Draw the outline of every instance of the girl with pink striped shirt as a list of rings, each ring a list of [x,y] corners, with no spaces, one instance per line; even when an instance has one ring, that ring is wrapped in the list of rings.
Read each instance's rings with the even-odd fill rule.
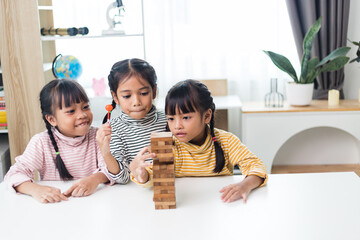
[[[10,169],[6,175],[4,180],[6,184],[19,193],[30,195],[42,203],[48,203],[59,202],[63,200],[67,200],[69,196],[78,197],[88,196],[94,192],[99,184],[108,182],[115,183],[107,175],[105,169],[105,163],[100,150],[96,142],[96,133],[97,129],[91,126],[93,116],[89,104],[89,100],[83,88],[77,83],[71,80],[61,80],[57,79],[48,83],[42,90],[40,94],[40,101],[43,119],[46,125],[47,130],[32,137],[23,154],[15,158],[16,162]],[[39,172],[41,180],[73,180],[78,179],[68,190],[63,193],[57,188],[37,184],[33,181],[35,169]]]

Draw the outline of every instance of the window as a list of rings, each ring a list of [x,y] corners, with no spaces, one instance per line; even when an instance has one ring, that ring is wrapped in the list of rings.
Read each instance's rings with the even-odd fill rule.
[[[280,81],[290,80],[288,76],[276,68],[262,50],[270,50],[288,56],[297,71],[299,63],[285,1],[281,0],[257,0],[247,1],[225,0],[220,1],[210,0],[144,0],[145,46],[146,58],[154,67],[158,76],[159,95],[164,96],[168,90],[175,82],[189,78],[202,79],[228,78],[229,94],[238,94],[243,101],[250,100],[263,100],[265,95],[270,89],[270,78],[279,77],[279,92],[284,91]],[[126,58],[144,58],[143,41],[142,37],[125,38],[121,37],[101,38],[77,40],[66,40],[56,41],[57,53],[75,55],[83,63],[83,74],[78,81],[86,88],[91,88],[93,78],[97,79],[104,78],[107,84],[107,76],[113,63]],[[102,30],[107,28],[106,19],[106,8],[113,0],[81,0],[76,1],[66,0],[54,0],[54,20],[57,27],[89,27],[91,34],[101,34]],[[126,33],[142,33],[141,1],[123,0],[126,10],[124,23],[126,28]]]

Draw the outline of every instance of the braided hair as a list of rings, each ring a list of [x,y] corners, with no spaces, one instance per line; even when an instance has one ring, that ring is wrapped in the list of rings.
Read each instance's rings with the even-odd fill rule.
[[[68,107],[75,103],[86,102],[90,102],[84,90],[81,85],[76,82],[71,80],[61,79],[55,79],[46,84],[43,88],[40,93],[40,103],[41,107],[42,117],[46,125],[47,131],[53,146],[56,153],[55,165],[59,172],[61,179],[65,180],[69,180],[73,178],[73,177],[68,171],[60,155],[57,143],[54,137],[53,132],[53,128],[46,118],[46,116],[55,116],[55,111],[57,108],[62,109],[63,106]]]
[[[213,99],[209,90],[204,84],[199,81],[189,79],[184,81],[179,82],[170,89],[166,97],[165,107],[165,111],[166,115],[176,115],[176,110],[186,113],[192,112],[199,111],[202,116],[209,108],[212,112],[211,119],[209,125],[210,133],[214,140],[216,163],[215,167],[213,171],[216,173],[220,173],[224,167],[225,163],[224,153],[219,143],[215,138],[214,127],[215,122],[214,118],[215,106]]]
[[[109,75],[108,76],[108,84],[111,91],[116,97],[117,90],[120,83],[134,76],[138,77],[147,81],[151,85],[152,90],[156,89],[157,83],[157,76],[155,71],[153,67],[147,62],[143,60],[135,58],[130,59],[126,59],[115,63],[112,67]],[[106,114],[103,120],[103,123],[107,122],[108,115]],[[115,101],[113,99],[112,104],[113,109],[115,109],[116,105]]]

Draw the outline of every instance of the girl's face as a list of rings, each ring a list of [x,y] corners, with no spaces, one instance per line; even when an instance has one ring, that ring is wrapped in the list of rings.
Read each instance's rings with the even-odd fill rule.
[[[122,111],[132,118],[138,120],[144,118],[149,111],[151,110],[152,106],[152,101],[156,96],[156,89],[152,89],[151,85],[147,81],[143,79],[133,76],[128,79],[120,82],[116,94],[112,91],[113,98],[116,104],[120,105]]]
[[[47,115],[46,118],[49,123],[53,126],[57,128],[62,134],[68,137],[74,137],[83,136],[87,134],[91,125],[93,119],[93,115],[90,108],[89,103],[85,102],[75,103],[68,107],[64,107],[64,103],[61,110],[58,106],[55,111],[54,117],[53,115]]]
[[[177,109],[175,115],[167,115],[168,125],[170,130],[177,139],[181,142],[189,142],[195,144],[199,146],[203,144],[206,138],[205,126],[209,123],[211,119],[212,112],[209,108],[206,112],[201,115],[201,113],[197,111],[195,112],[185,113],[179,112]]]

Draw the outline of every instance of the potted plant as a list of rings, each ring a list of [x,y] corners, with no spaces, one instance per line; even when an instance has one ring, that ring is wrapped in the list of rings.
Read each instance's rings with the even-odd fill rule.
[[[310,54],[315,37],[319,31],[321,26],[321,16],[310,28],[306,34],[303,41],[303,54],[301,64],[301,73],[298,77],[292,65],[288,59],[282,55],[269,51],[264,51],[270,58],[275,65],[281,70],[287,73],[295,81],[287,83],[287,97],[289,105],[302,106],[309,105],[312,99],[312,95],[314,86],[314,81],[319,74],[326,71],[335,71],[340,69],[349,61],[349,57],[345,56],[351,48],[347,47],[343,47],[336,49],[320,61],[316,56],[310,59]]]

